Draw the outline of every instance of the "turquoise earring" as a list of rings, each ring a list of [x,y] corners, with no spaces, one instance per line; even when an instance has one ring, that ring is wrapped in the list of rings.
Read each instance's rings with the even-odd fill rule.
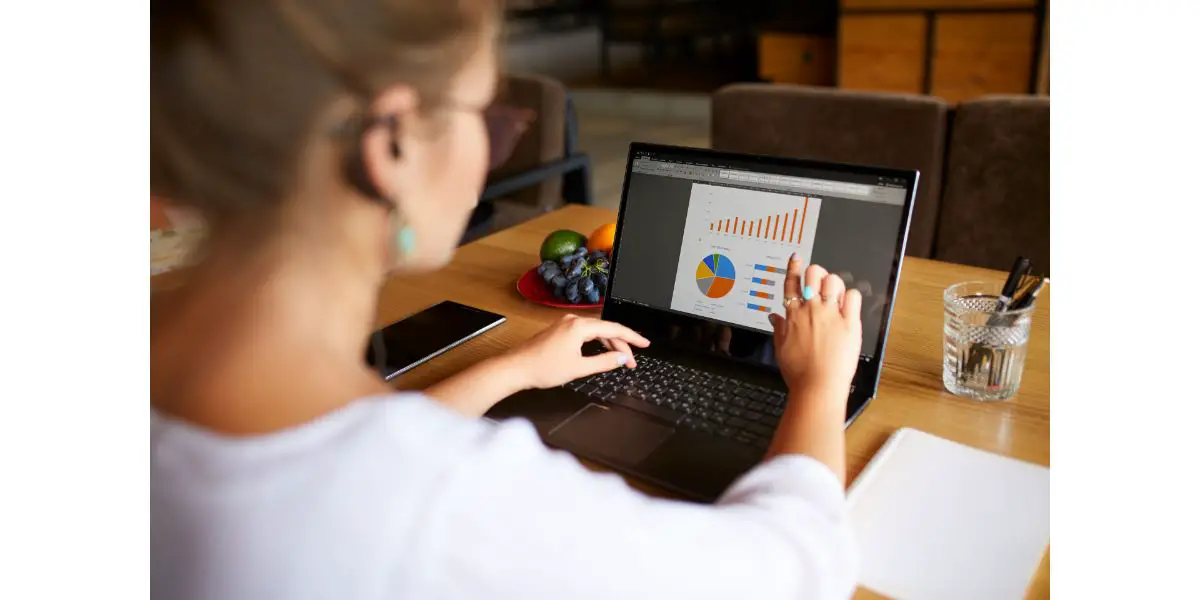
[[[394,262],[398,263],[414,251],[416,244],[416,232],[406,221],[401,215],[397,206],[393,202],[390,214],[394,256]]]
[[[406,224],[397,230],[396,239],[396,243],[400,256],[405,256],[409,254],[414,250],[416,243],[416,233],[411,227]]]

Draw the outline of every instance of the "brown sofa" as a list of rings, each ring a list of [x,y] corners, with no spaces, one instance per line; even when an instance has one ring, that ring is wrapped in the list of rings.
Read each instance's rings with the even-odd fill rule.
[[[1050,275],[1050,102],[1048,97],[1026,96],[994,96],[961,103],[954,112],[934,258],[996,269],[1008,269],[1018,254],[1030,258],[1037,273]]]
[[[920,170],[921,174],[906,254],[996,269],[1008,269],[1017,255],[1029,256],[1038,272],[1049,275],[1049,98],[1024,96],[983,97],[951,108],[938,98],[914,95],[856,92],[820,87],[762,84],[739,84],[725,87],[713,95],[712,144],[715,149]]]
[[[947,105],[941,99],[925,96],[851,92],[821,87],[768,84],[734,84],[714,93],[712,113],[712,145],[713,149],[919,170],[921,174],[907,248],[907,255],[928,257],[932,255],[937,218],[946,124]]]

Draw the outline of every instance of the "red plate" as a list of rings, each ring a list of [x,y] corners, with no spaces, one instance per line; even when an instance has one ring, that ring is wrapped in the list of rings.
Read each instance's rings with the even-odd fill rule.
[[[571,304],[555,297],[549,286],[544,283],[534,267],[527,271],[517,282],[517,290],[524,298],[532,302],[556,308],[579,309],[600,309],[603,304],[603,296],[601,303],[591,304]]]

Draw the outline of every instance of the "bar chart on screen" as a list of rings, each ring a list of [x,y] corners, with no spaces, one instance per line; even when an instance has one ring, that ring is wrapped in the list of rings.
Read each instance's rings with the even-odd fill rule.
[[[693,183],[690,197],[671,307],[678,310],[766,331],[771,330],[765,315],[781,303],[782,286],[789,258],[794,252],[805,265],[810,262],[822,200],[816,197]]]
[[[791,245],[799,245],[803,238],[809,204],[814,198],[803,197],[803,207],[793,208],[790,214],[784,213],[755,218],[739,217],[739,216],[720,218],[709,222],[708,229],[710,233],[726,234],[740,237]]]

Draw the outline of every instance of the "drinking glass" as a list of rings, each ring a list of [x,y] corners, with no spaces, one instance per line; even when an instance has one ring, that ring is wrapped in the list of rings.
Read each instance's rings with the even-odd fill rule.
[[[979,400],[1003,400],[1012,397],[1019,388],[1027,352],[1032,314],[1036,307],[1036,302],[1026,308],[1001,312],[997,310],[1002,284],[972,281],[952,285],[944,291],[944,336],[943,383],[947,390],[956,395]]]

